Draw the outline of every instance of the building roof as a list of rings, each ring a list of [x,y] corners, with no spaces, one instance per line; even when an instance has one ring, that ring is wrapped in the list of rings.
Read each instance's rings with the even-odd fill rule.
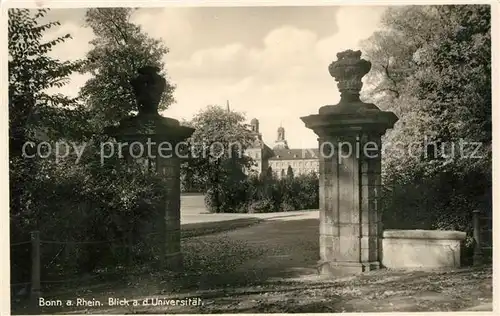
[[[258,119],[257,118],[253,118],[251,121],[251,124],[258,123],[259,123]]]
[[[268,160],[292,160],[313,159],[319,159],[319,148],[297,148],[295,149],[273,149],[274,154],[275,155]]]
[[[289,148],[286,140],[281,140],[279,141],[275,141],[273,148],[275,150],[289,150]]]

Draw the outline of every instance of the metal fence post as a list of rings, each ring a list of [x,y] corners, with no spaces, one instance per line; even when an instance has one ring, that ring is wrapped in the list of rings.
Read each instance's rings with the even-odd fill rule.
[[[483,257],[482,253],[480,235],[481,235],[480,218],[480,211],[478,210],[474,210],[473,213],[473,230],[474,248],[473,261],[473,265],[481,265],[483,260],[482,261]]]
[[[41,267],[40,260],[40,235],[39,231],[32,231],[31,234],[32,253],[31,254],[32,261],[31,274],[31,291],[30,296],[31,302],[34,308],[38,308],[39,303],[39,299],[41,295],[41,285],[40,278],[41,270],[40,272]]]

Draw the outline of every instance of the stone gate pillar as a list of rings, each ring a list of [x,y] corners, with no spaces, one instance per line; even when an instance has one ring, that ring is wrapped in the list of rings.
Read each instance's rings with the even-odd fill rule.
[[[158,263],[160,269],[175,271],[182,269],[182,255],[180,245],[180,160],[186,147],[182,144],[195,130],[181,125],[178,120],[161,116],[158,112],[158,105],[166,84],[165,79],[157,74],[158,69],[151,67],[140,68],[138,77],[131,82],[136,96],[139,110],[137,115],[120,121],[119,126],[107,128],[106,132],[116,138],[118,142],[124,144],[123,148],[128,155],[128,159],[140,159],[150,171],[159,173],[166,179],[165,196],[164,203],[151,210],[154,220],[142,232],[149,236],[148,240],[153,248],[159,249],[159,254],[160,259]]]
[[[364,103],[359,98],[359,93],[362,87],[362,77],[368,73],[371,67],[371,63],[360,58],[362,52],[349,50],[337,54],[338,60],[329,65],[329,73],[336,79],[341,96],[340,102],[336,105],[327,105],[320,108],[319,113],[301,118],[307,127],[311,129],[319,136],[320,166],[320,273],[333,275],[368,271],[379,267],[379,252],[381,232],[380,218],[378,212],[378,200],[381,182],[381,137],[398,119],[394,113],[382,111],[373,104]]]

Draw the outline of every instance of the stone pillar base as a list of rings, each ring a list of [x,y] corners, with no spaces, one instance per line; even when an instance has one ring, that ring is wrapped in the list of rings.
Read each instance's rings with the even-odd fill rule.
[[[353,274],[366,272],[374,270],[380,269],[380,263],[376,261],[374,262],[340,262],[331,262],[320,261],[318,264],[318,270],[321,275],[336,276],[351,275]]]

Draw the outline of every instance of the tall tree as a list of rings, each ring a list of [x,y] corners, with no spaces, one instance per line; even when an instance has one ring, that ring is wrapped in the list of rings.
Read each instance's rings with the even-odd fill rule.
[[[43,24],[39,20],[46,14],[47,10],[38,10],[34,15],[32,11],[25,9],[10,9],[8,27],[9,77],[9,131],[11,155],[18,155],[24,142],[35,136],[35,132],[44,127],[44,131],[61,136],[69,136],[67,132],[74,126],[70,124],[61,124],[63,120],[67,123],[71,120],[76,120],[81,114],[73,115],[77,110],[81,110],[73,99],[61,94],[51,94],[46,91],[51,88],[64,86],[68,81],[68,76],[82,67],[82,62],[63,62],[55,58],[50,58],[48,54],[54,46],[71,38],[69,34],[44,42],[42,38],[46,32],[60,23],[55,21]]]
[[[95,37],[90,43],[94,46],[87,54],[88,64],[81,70],[85,73],[89,73],[92,77],[84,85],[81,90],[80,95],[95,114],[96,127],[100,129],[106,125],[114,123],[125,117],[136,109],[136,101],[129,81],[136,76],[139,68],[145,66],[153,66],[158,67],[162,70],[161,75],[167,76],[163,59],[168,52],[168,48],[160,41],[150,37],[137,25],[131,22],[133,13],[138,9],[126,8],[93,8],[86,11],[86,25],[93,30]],[[167,81],[167,86],[159,106],[160,110],[166,109],[174,100],[173,93],[175,86]]]
[[[40,135],[44,135],[44,141],[48,136],[53,139],[68,138],[78,138],[82,133],[82,128],[85,124],[85,116],[81,107],[72,99],[60,94],[51,94],[46,91],[55,87],[60,88],[67,83],[69,75],[81,67],[82,62],[63,62],[48,55],[54,46],[71,38],[69,34],[47,41],[43,41],[43,37],[53,26],[58,26],[60,22],[41,23],[41,19],[45,16],[48,10],[39,10],[35,12],[27,9],[10,9],[9,14],[8,26],[9,78],[9,146],[11,212],[12,218],[26,214],[29,203],[29,193],[36,184],[43,162],[35,157],[31,159],[23,157],[23,149],[33,150],[33,148],[23,146],[29,141],[36,143],[40,141]]]
[[[189,172],[194,177],[203,181],[204,185],[213,195],[214,208],[218,210],[220,206],[218,204],[220,194],[229,194],[229,190],[245,178],[245,170],[249,170],[251,163],[251,159],[244,154],[245,149],[249,147],[254,141],[254,137],[246,124],[244,124],[245,118],[243,114],[228,110],[221,106],[208,106],[207,108],[199,112],[191,121],[190,125],[194,127],[195,131],[189,140],[191,148],[191,159],[183,167],[184,172]]]
[[[55,165],[48,159],[42,159],[36,155],[31,158],[23,155],[23,149],[30,155],[36,153],[35,148],[26,145],[30,142],[36,144],[43,140],[73,139],[81,137],[85,124],[85,114],[82,108],[72,99],[62,95],[49,92],[51,88],[61,88],[68,80],[68,76],[81,66],[80,62],[63,62],[48,55],[54,46],[71,38],[69,34],[46,41],[43,36],[59,23],[55,21],[46,23],[42,21],[48,10],[9,9],[8,14],[8,74],[9,84],[8,88],[9,134],[9,167],[10,235],[13,240],[25,239],[30,230],[39,229],[43,221],[39,219],[42,212],[38,206],[47,203],[47,194],[36,194],[47,188],[41,183],[42,179],[48,182],[46,170]],[[29,253],[11,248],[11,278],[15,280],[23,275],[23,271],[29,270]],[[51,221],[55,223],[55,217],[49,215]],[[50,189],[43,192],[50,192]]]
[[[293,179],[294,175],[293,169],[290,164],[287,169],[287,178],[289,179]]]
[[[459,227],[451,225],[446,227],[465,229],[469,210],[487,202],[491,193],[491,21],[490,5],[452,5],[448,6],[415,6],[390,8],[383,17],[383,29],[367,40],[365,48],[367,57],[372,61],[373,69],[368,78],[373,88],[366,95],[382,107],[393,111],[401,118],[393,130],[386,134],[386,144],[393,145],[397,142],[402,146],[389,146],[383,159],[384,180],[386,184],[392,183],[399,186],[398,192],[393,192],[392,199],[399,193],[402,201],[411,206],[401,210],[401,217],[392,216],[393,219],[411,218],[407,214],[415,214],[424,210],[436,224],[442,214],[448,216],[447,223],[461,221]],[[463,156],[459,150],[460,141],[478,142],[480,149],[476,154],[480,159],[469,156],[474,149],[469,146]],[[444,155],[430,156],[424,142],[434,142]]]
[[[401,140],[410,145],[411,141],[421,141],[422,136],[426,135],[432,140],[446,142],[456,141],[461,138],[484,143],[482,154],[488,157],[491,150],[491,55],[490,8],[486,5],[454,5],[452,6],[415,6],[389,9],[383,17],[384,30],[374,34],[366,43],[367,56],[373,62],[373,69],[368,78],[374,88],[369,91],[368,96],[376,99],[381,106],[392,110],[401,118],[394,130],[388,133],[388,139],[394,141]],[[455,166],[468,160],[456,160],[450,166],[449,161],[421,161],[419,157],[399,157],[394,161],[394,167],[402,168],[401,159],[406,158],[416,163],[422,162],[425,169],[428,162],[440,167]],[[486,168],[489,164],[488,158],[477,162],[484,163],[481,168]]]

